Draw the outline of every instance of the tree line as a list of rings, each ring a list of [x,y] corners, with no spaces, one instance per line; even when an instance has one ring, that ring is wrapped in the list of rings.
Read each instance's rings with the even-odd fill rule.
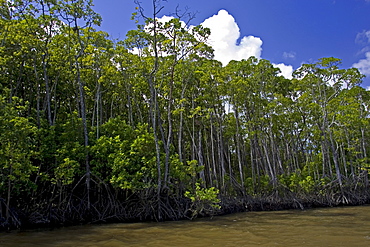
[[[124,40],[112,41],[106,32],[95,30],[102,18],[92,10],[92,0],[0,0],[0,226],[4,228],[36,224],[49,225],[86,222],[179,219],[234,211],[364,203],[369,201],[369,115],[370,93],[360,86],[363,77],[356,68],[342,69],[340,58],[322,58],[312,64],[304,64],[294,72],[293,79],[285,79],[269,61],[252,57],[241,61],[232,61],[225,67],[213,58],[213,50],[206,42],[211,30],[198,26],[189,28],[177,17],[163,23],[157,18],[163,7],[160,0],[153,0],[153,12],[149,18],[139,3],[133,18],[142,17],[136,30],[130,30]]]

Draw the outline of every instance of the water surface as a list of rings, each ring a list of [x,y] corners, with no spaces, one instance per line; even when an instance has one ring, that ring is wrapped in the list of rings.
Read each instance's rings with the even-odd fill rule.
[[[300,211],[296,210],[272,212],[250,212],[190,221],[167,222],[157,223],[142,223],[95,225],[69,227],[51,230],[16,231],[9,233],[0,233],[0,246],[4,247],[13,246],[75,246],[81,247],[88,246],[92,247],[141,246],[159,247],[170,246],[190,246],[194,247],[201,246],[282,246],[286,247],[309,246],[323,246],[370,247],[370,206],[360,206],[358,207],[346,207],[317,209]]]

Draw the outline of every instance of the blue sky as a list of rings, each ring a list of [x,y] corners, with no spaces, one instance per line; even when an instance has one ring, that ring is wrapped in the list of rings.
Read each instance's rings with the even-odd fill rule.
[[[216,59],[221,60],[225,63],[230,59],[240,59],[244,56],[254,55],[268,60],[275,64],[287,73],[292,69],[296,69],[303,63],[314,62],[323,57],[336,57],[342,59],[342,68],[348,68],[354,66],[359,68],[362,73],[368,75],[363,84],[364,87],[370,87],[370,0],[226,0],[169,0],[163,3],[164,8],[159,16],[165,15],[170,16],[178,5],[181,10],[188,8],[190,12],[196,13],[196,17],[191,22],[192,26],[203,23],[213,30],[213,44],[221,49],[216,49]],[[135,10],[134,0],[94,0],[94,10],[102,15],[103,23],[99,29],[108,32],[113,38],[124,39],[127,31],[135,28],[134,22],[130,20],[131,15]],[[151,15],[151,0],[141,0],[142,4],[148,15]],[[230,43],[226,48],[220,46],[220,41]],[[238,54],[237,57],[227,58],[228,54]]]

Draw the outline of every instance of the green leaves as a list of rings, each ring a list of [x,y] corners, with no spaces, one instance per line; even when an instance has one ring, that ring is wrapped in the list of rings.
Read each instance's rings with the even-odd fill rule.
[[[221,201],[217,198],[219,191],[213,187],[209,188],[201,188],[200,183],[196,183],[194,192],[192,194],[189,190],[185,192],[185,196],[192,200],[193,203],[210,203],[212,207],[220,209],[219,208],[221,207],[217,204]]]
[[[34,137],[35,139],[36,128],[28,119],[22,116],[26,107],[20,99],[13,97],[11,103],[6,102],[5,97],[0,96],[0,172],[0,193],[5,191],[7,189],[11,189],[15,186],[19,189],[27,184],[32,184],[30,177],[32,175],[37,171],[38,167],[31,163],[31,159],[36,157]],[[23,189],[29,190],[33,187],[23,187]]]
[[[76,161],[69,158],[65,158],[62,163],[58,165],[54,171],[54,178],[51,180],[53,184],[54,183],[58,184],[60,186],[72,184],[74,182],[75,176],[80,166],[80,164]]]
[[[153,135],[149,133],[146,125],[140,125],[135,131],[136,138],[130,143],[126,143],[129,145],[129,149],[125,153],[125,149],[121,144],[118,149],[109,156],[113,158],[112,171],[112,177],[110,181],[113,185],[122,189],[126,189],[137,190],[154,186],[156,175],[156,157],[154,141]]]
[[[190,210],[192,213],[191,212],[191,217],[192,219],[199,215],[207,215],[211,214],[211,215],[217,210],[221,209],[221,206],[219,204],[221,201],[217,198],[219,193],[219,190],[213,187],[207,188],[205,188],[201,187],[200,183],[196,183],[194,188],[192,192],[188,191],[186,191],[184,195],[192,201],[192,206]]]

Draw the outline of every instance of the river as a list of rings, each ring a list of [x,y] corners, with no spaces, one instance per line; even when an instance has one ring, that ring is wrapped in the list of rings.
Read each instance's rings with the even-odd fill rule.
[[[0,247],[21,246],[73,246],[82,247],[86,246],[95,247],[148,246],[152,247],[177,246],[189,246],[193,247],[202,246],[239,246],[282,246],[286,247],[321,246],[370,247],[370,206],[359,206],[357,207],[346,207],[313,209],[300,211],[298,210],[267,212],[251,212],[187,221],[152,223],[134,223],[95,225],[68,227],[51,230],[44,229],[23,231],[15,231],[8,233],[0,233]]]

